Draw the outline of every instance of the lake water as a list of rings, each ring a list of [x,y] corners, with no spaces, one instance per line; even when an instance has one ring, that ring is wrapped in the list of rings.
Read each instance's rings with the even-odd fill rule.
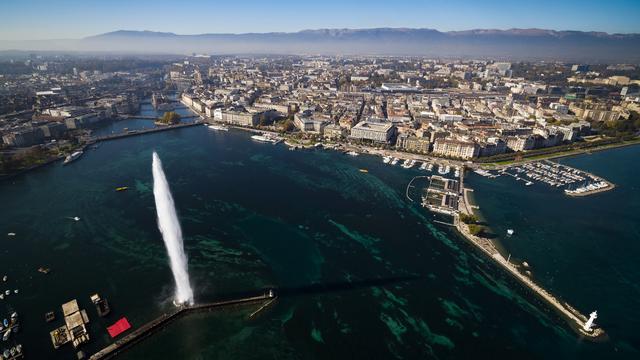
[[[0,312],[19,311],[23,329],[6,344],[22,343],[29,358],[69,359],[76,355],[70,345],[54,351],[47,332],[62,324],[60,304],[76,298],[89,315],[91,342],[82,348],[89,354],[110,342],[105,327],[126,315],[134,329],[170,309],[173,284],[166,253],[157,226],[152,188],[151,155],[154,149],[161,157],[181,221],[196,302],[205,302],[275,286],[284,294],[275,305],[256,318],[246,319],[255,306],[184,318],[123,354],[122,359],[134,359],[391,358],[621,358],[637,357],[638,335],[632,330],[638,323],[638,269],[634,262],[638,255],[637,216],[637,197],[632,178],[626,176],[626,157],[604,156],[627,151],[637,158],[637,147],[566,160],[619,184],[615,191],[576,200],[538,185],[526,188],[506,179],[489,180],[471,175],[469,179],[484,214],[500,234],[505,227],[514,227],[518,233],[503,244],[516,256],[531,262],[535,277],[585,313],[596,308],[611,339],[601,344],[581,340],[561,319],[471,247],[451,229],[434,223],[431,215],[405,198],[405,186],[419,171],[384,165],[379,157],[352,157],[324,150],[290,151],[284,146],[252,142],[249,133],[239,131],[217,132],[198,126],[106,142],[66,167],[58,163],[0,183],[1,272],[10,278],[1,286],[21,291],[0,302]],[[111,301],[112,315],[99,319],[88,297],[96,291]],[[588,168],[601,156],[606,158],[607,169]],[[43,314],[54,309],[58,320],[46,324]],[[40,265],[52,268],[48,276],[37,272]],[[113,191],[118,186],[130,186],[127,192]],[[517,201],[534,198],[535,204]],[[67,217],[80,216],[78,223]]]

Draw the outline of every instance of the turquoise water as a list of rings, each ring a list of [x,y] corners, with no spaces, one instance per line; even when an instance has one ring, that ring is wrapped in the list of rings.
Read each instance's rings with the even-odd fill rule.
[[[583,311],[597,307],[612,340],[597,344],[581,341],[558,317],[470,247],[449,228],[433,224],[433,217],[405,198],[405,186],[420,171],[387,166],[378,158],[365,156],[353,157],[323,150],[289,151],[285,147],[252,142],[247,132],[216,132],[200,126],[105,142],[68,166],[55,164],[0,183],[0,233],[2,238],[1,271],[10,276],[6,287],[19,288],[21,292],[0,302],[0,312],[19,311],[24,329],[12,340],[23,343],[30,358],[68,359],[75,356],[69,345],[54,352],[47,333],[61,323],[60,304],[76,297],[89,314],[92,341],[83,348],[89,354],[110,342],[105,327],[125,315],[136,328],[171,308],[172,278],[156,221],[152,190],[151,153],[155,149],[162,159],[181,221],[196,301],[204,302],[274,286],[283,294],[275,305],[254,319],[246,319],[253,307],[224,310],[218,313],[185,318],[122,355],[123,359],[363,358],[546,358],[627,358],[635,353],[634,335],[621,330],[634,326],[633,316],[611,315],[615,306],[591,299],[605,293],[594,284],[589,291],[570,286],[571,278],[590,278],[585,272],[607,271],[608,263],[592,263],[590,257],[561,268],[566,273],[549,277],[552,287]],[[472,178],[478,188],[476,196],[488,218],[491,197],[484,199],[480,194],[509,190],[530,194],[528,189]],[[98,318],[88,297],[97,291],[111,301],[113,313],[106,319]],[[534,254],[526,253],[537,277],[544,265]],[[582,251],[557,240],[553,243],[562,254]],[[622,282],[609,284],[609,291],[629,292],[628,286]],[[58,313],[57,322],[46,324],[43,315],[52,309]],[[35,270],[42,265],[53,269],[47,276]],[[491,214],[511,213],[504,205]],[[127,192],[114,192],[117,186],[130,186]],[[510,225],[525,234],[525,225]],[[574,201],[558,195],[557,202]],[[81,222],[70,221],[71,216],[81,216]],[[3,236],[15,231],[16,237]]]

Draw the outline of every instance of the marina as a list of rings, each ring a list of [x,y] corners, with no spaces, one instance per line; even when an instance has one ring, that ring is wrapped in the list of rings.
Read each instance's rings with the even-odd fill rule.
[[[502,175],[511,177],[518,181],[523,182],[525,186],[530,186],[536,183],[541,183],[554,188],[561,188],[565,194],[571,196],[583,196],[595,194],[615,188],[614,184],[604,179],[590,173],[565,165],[559,164],[549,160],[540,161],[528,162],[520,165],[504,167],[496,171],[491,171],[479,168],[474,170],[475,173],[484,177],[494,179]]]
[[[459,183],[457,180],[448,179],[440,176],[435,175],[430,177],[429,185],[424,191],[422,198],[422,206],[433,212],[452,216],[456,214],[459,206],[459,192],[460,194]]]

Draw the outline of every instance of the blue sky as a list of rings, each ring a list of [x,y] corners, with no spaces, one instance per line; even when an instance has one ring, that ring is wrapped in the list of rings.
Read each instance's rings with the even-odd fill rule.
[[[303,0],[237,0],[233,1],[175,0],[0,0],[0,40],[9,40],[78,38],[121,29],[163,31],[181,34],[292,31],[306,29],[329,28],[408,27],[419,28],[432,28],[444,31],[480,28],[526,28],[533,27],[560,30],[581,30],[630,33],[640,33],[640,0],[491,0],[487,1],[471,0],[319,0],[315,1]]]

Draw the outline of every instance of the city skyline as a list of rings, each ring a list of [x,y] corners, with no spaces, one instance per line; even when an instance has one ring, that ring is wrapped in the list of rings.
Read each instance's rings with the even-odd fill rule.
[[[0,19],[5,25],[0,30],[0,40],[13,40],[75,39],[120,30],[144,30],[185,34],[293,32],[309,29],[340,28],[354,29],[387,27],[402,28],[427,28],[442,31],[458,31],[476,29],[536,28],[558,30],[594,31],[612,33],[640,33],[640,27],[635,20],[640,12],[640,4],[634,1],[620,0],[606,2],[590,1],[556,3],[545,0],[532,3],[493,1],[479,3],[466,0],[450,1],[420,1],[408,0],[392,4],[382,1],[326,1],[322,3],[302,3],[290,1],[281,1],[269,4],[251,0],[238,3],[212,3],[194,0],[179,4],[165,1],[146,1],[127,2],[119,0],[99,4],[70,0],[53,3],[39,0],[4,3],[0,6]]]

